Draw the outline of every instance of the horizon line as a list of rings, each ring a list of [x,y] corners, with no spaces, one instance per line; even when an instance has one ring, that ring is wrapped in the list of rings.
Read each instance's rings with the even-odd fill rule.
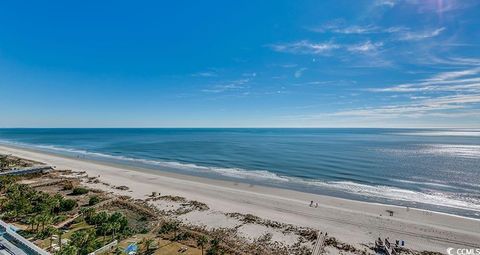
[[[224,127],[218,126],[220,127],[0,127],[0,129],[480,129],[480,125],[479,127],[400,127],[370,127],[364,126],[344,127],[340,126],[322,127]]]

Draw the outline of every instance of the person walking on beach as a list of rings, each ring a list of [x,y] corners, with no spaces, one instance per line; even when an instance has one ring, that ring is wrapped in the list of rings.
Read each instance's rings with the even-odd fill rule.
[[[311,201],[310,206],[311,207],[313,207],[313,201]]]

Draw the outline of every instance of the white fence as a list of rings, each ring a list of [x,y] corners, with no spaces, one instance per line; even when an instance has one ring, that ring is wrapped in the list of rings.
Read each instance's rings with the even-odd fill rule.
[[[88,254],[89,255],[95,255],[103,253],[111,250],[117,246],[118,242],[119,241],[115,240],[110,243],[100,248],[93,252]]]

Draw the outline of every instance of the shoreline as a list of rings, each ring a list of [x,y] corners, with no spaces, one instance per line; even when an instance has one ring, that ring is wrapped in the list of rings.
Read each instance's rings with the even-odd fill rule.
[[[280,181],[270,177],[265,180],[255,175],[255,170],[253,176],[241,174],[237,176],[218,172],[214,169],[230,169],[219,167],[198,165],[194,163],[169,161],[158,161],[150,159],[133,158],[75,149],[66,149],[53,146],[37,146],[32,144],[4,141],[0,141],[0,146],[3,146],[36,152],[73,159],[79,159],[93,163],[97,163],[121,168],[126,167],[140,171],[147,171],[153,174],[169,175],[175,178],[197,178],[196,181],[209,180],[206,182],[217,181],[221,183],[243,183],[260,187],[266,187],[275,189],[296,191],[302,193],[312,194],[374,204],[396,206],[402,208],[408,207],[426,211],[430,211],[480,220],[480,204],[465,204],[463,200],[456,200],[447,196],[420,192],[407,187],[390,186],[386,184],[367,184],[346,180],[332,183],[312,180],[303,180],[299,178],[273,174],[278,178],[284,179]],[[246,173],[250,171],[241,170]]]
[[[316,228],[349,243],[359,244],[372,242],[379,236],[406,241],[409,248],[420,250],[431,250],[445,253],[447,247],[461,247],[478,245],[480,224],[480,220],[461,216],[399,206],[351,200],[284,189],[247,184],[239,182],[226,181],[159,171],[137,167],[113,164],[83,159],[77,159],[39,151],[1,145],[0,153],[7,154],[55,165],[57,169],[70,169],[76,171],[84,171],[91,176],[100,176],[100,180],[116,185],[127,185],[131,190],[122,193],[140,199],[145,199],[147,195],[154,191],[170,195],[177,195],[204,202],[212,209],[212,215],[216,212],[229,213],[233,212],[250,213],[260,217],[296,225]],[[193,216],[186,215],[186,221],[208,223],[207,215]],[[307,206],[311,200],[319,203],[319,209]],[[387,216],[386,210],[394,210],[394,216]],[[108,189],[99,185],[91,185],[96,188]],[[121,194],[121,191],[110,190]]]
[[[218,186],[222,186],[226,188],[230,187],[232,183],[238,188],[247,190],[247,185],[249,190],[254,187],[256,190],[266,194],[273,193],[282,193],[282,191],[293,194],[298,193],[304,196],[317,196],[334,200],[345,201],[348,203],[358,203],[368,205],[389,207],[403,210],[409,206],[404,206],[392,204],[359,200],[340,197],[314,193],[298,190],[258,184],[253,184],[235,180],[230,181],[230,180],[204,177],[196,175],[191,175],[180,173],[175,173],[171,171],[154,169],[139,166],[129,165],[113,162],[103,161],[86,158],[76,158],[72,156],[59,154],[40,150],[33,148],[28,148],[20,146],[0,144],[0,154],[6,148],[35,153],[45,154],[50,156],[73,160],[77,160],[100,165],[122,169],[123,168],[130,170],[144,172],[149,174],[158,175],[171,178],[180,179],[208,184],[213,184]],[[409,207],[410,210],[415,210],[427,213],[432,213],[471,220],[480,221],[480,218],[471,217],[449,213],[420,208]]]

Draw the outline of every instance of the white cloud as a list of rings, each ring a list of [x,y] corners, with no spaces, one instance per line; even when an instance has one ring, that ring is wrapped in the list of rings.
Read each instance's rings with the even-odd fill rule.
[[[457,71],[443,72],[436,74],[429,78],[412,83],[401,84],[389,87],[383,88],[369,89],[369,91],[378,92],[398,92],[402,93],[409,92],[437,92],[441,91],[448,92],[459,92],[480,93],[480,77],[475,77],[465,78],[467,77],[480,74],[480,68],[475,68],[471,69]]]
[[[373,33],[377,32],[379,28],[375,26],[370,25],[368,26],[352,26],[344,28],[340,28],[332,29],[331,31],[336,33],[347,34],[366,34]]]
[[[480,59],[478,58],[455,57],[452,57],[436,56],[431,54],[421,59],[421,64],[437,65],[454,66],[462,66],[466,67],[471,66],[480,66]]]
[[[353,52],[364,53],[377,51],[379,48],[383,46],[383,43],[382,42],[372,43],[371,41],[368,41],[361,43],[348,46],[347,45],[347,50]]]
[[[294,74],[295,78],[299,78],[304,74],[302,73],[308,69],[306,68],[299,68],[301,69],[296,70]]]
[[[449,80],[462,77],[467,76],[475,75],[480,73],[480,68],[474,68],[472,69],[464,70],[460,71],[456,71],[446,72],[440,73],[427,80],[430,81],[440,81]]]
[[[345,50],[352,53],[370,53],[375,52],[383,46],[383,42],[375,42],[367,41],[355,44],[346,44],[320,43],[313,43],[306,41],[297,42],[288,44],[279,44],[272,46],[272,49],[276,51],[297,54],[324,54],[333,52],[335,50]]]
[[[438,0],[434,1],[416,0],[407,0],[406,3],[416,6],[419,13],[442,13],[454,11],[464,9],[466,9],[478,4],[478,1],[458,0]]]
[[[331,42],[317,43],[313,43],[306,40],[301,41],[292,43],[280,44],[271,45],[272,49],[279,52],[284,52],[298,54],[324,54],[329,52],[332,50],[337,49],[341,46]]]
[[[331,114],[333,116],[348,116],[371,117],[383,117],[388,118],[405,117],[410,117],[414,116],[417,117],[429,115],[436,113],[444,113],[449,110],[462,110],[463,113],[478,113],[478,109],[473,108],[469,108],[466,106],[473,104],[480,104],[480,94],[468,95],[459,94],[461,95],[455,95],[424,99],[416,102],[396,105],[390,105],[373,108],[373,107],[364,108],[342,111]],[[451,114],[451,117],[455,117],[455,114]],[[445,116],[449,116],[447,113]]]
[[[200,72],[192,74],[192,76],[197,77],[214,77],[218,76],[217,73],[213,72]]]
[[[400,33],[397,39],[403,41],[417,41],[435,37],[439,35],[446,29],[445,27],[441,27],[433,30],[415,32],[413,31],[407,31]]]
[[[358,25],[342,27],[338,26],[337,26],[328,25],[323,28],[319,29],[315,29],[312,31],[321,32],[329,32],[341,34],[367,34],[376,33],[380,31],[380,28],[376,26],[372,25],[362,26]]]
[[[375,3],[375,5],[379,6],[383,6],[394,7],[397,3],[399,1],[395,0],[376,0]]]
[[[359,25],[347,26],[343,26],[335,24],[327,24],[323,26],[322,27],[310,29],[312,31],[320,33],[324,33],[327,32],[341,34],[367,34],[378,33],[382,31],[383,30],[379,27],[372,25],[361,26]]]
[[[242,76],[245,77],[256,77],[257,75],[257,73],[255,72],[251,72],[253,73],[243,73]]]
[[[284,64],[279,66],[282,66],[280,67],[287,68],[293,68],[299,66],[296,64]]]
[[[334,20],[318,28],[309,29],[315,32],[324,33],[328,32],[333,33],[349,35],[380,34],[391,34],[394,36],[393,40],[408,41],[417,41],[435,37],[439,35],[447,29],[445,27],[441,27],[433,29],[420,31],[415,31],[408,27],[400,26],[382,27],[370,24],[368,25],[355,25],[347,26],[340,22]]]
[[[337,20],[332,21],[327,23],[320,27],[308,29],[314,32],[323,33],[328,33],[326,32],[332,33],[350,35],[374,34],[379,33],[383,33],[387,34],[403,32],[410,30],[408,27],[401,26],[397,26],[387,27],[386,28],[371,24],[365,25],[349,25],[351,26],[346,25],[342,22]]]
[[[211,88],[203,89],[202,92],[211,93],[220,93],[229,91],[234,90],[242,89],[245,88],[246,83],[247,83],[251,80],[247,79],[239,79],[241,80],[236,80],[228,82],[224,84],[220,84],[209,87]]]
[[[371,89],[368,91],[378,92],[401,93],[409,93],[408,97],[409,101],[405,101],[396,105],[388,105],[375,108],[364,108],[345,111],[335,113],[335,115],[342,116],[362,116],[385,117],[389,118],[403,116],[431,116],[454,117],[459,114],[470,115],[474,114],[479,115],[480,111],[480,68],[474,68],[465,70],[441,72],[433,75],[429,78],[421,80],[417,82],[401,84],[384,88],[376,89]]]

